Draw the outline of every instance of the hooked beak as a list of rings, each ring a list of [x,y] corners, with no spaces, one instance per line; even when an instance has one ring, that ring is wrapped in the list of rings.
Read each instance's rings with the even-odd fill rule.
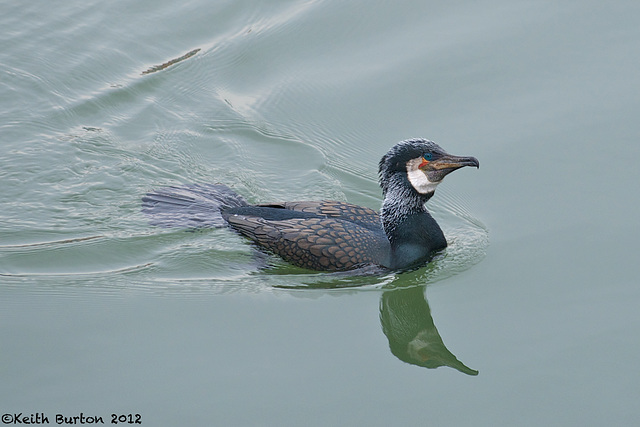
[[[467,166],[474,166],[479,169],[479,162],[475,157],[467,156],[457,156],[446,154],[430,162],[421,168],[428,177],[430,181],[435,182],[441,181],[446,175],[460,168]]]

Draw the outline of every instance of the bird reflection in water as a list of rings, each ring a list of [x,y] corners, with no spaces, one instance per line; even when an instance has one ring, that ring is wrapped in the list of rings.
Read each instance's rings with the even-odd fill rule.
[[[478,375],[478,371],[468,367],[457,359],[446,347],[434,323],[425,294],[425,286],[418,286],[409,288],[388,290],[383,293],[380,303],[380,317],[382,329],[388,340],[391,352],[398,358],[407,363],[432,369],[442,366],[448,366],[468,375]]]

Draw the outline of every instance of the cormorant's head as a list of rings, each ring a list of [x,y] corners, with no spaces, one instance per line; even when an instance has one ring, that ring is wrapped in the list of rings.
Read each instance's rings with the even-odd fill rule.
[[[379,163],[380,184],[385,195],[394,176],[403,178],[402,181],[408,183],[417,193],[425,195],[434,193],[436,187],[446,175],[457,169],[466,166],[472,166],[479,167],[479,161],[474,157],[463,157],[450,155],[434,142],[423,139],[411,139],[400,142],[391,148]]]

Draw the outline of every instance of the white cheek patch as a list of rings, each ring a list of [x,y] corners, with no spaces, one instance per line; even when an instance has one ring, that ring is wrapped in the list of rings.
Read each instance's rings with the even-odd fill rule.
[[[413,159],[407,162],[407,176],[411,184],[417,192],[421,194],[425,194],[434,192],[436,187],[441,181],[435,182],[430,181],[425,173],[418,168],[418,167],[422,160],[419,158],[417,159]]]

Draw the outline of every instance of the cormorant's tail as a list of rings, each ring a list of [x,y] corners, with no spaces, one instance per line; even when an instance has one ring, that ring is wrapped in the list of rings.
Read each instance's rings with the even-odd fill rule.
[[[146,194],[142,199],[142,212],[149,216],[151,224],[166,227],[191,228],[214,227],[222,227],[226,225],[226,221],[221,217],[221,208],[245,206],[247,203],[244,198],[225,185],[219,184],[190,184],[192,185],[164,187]]]

